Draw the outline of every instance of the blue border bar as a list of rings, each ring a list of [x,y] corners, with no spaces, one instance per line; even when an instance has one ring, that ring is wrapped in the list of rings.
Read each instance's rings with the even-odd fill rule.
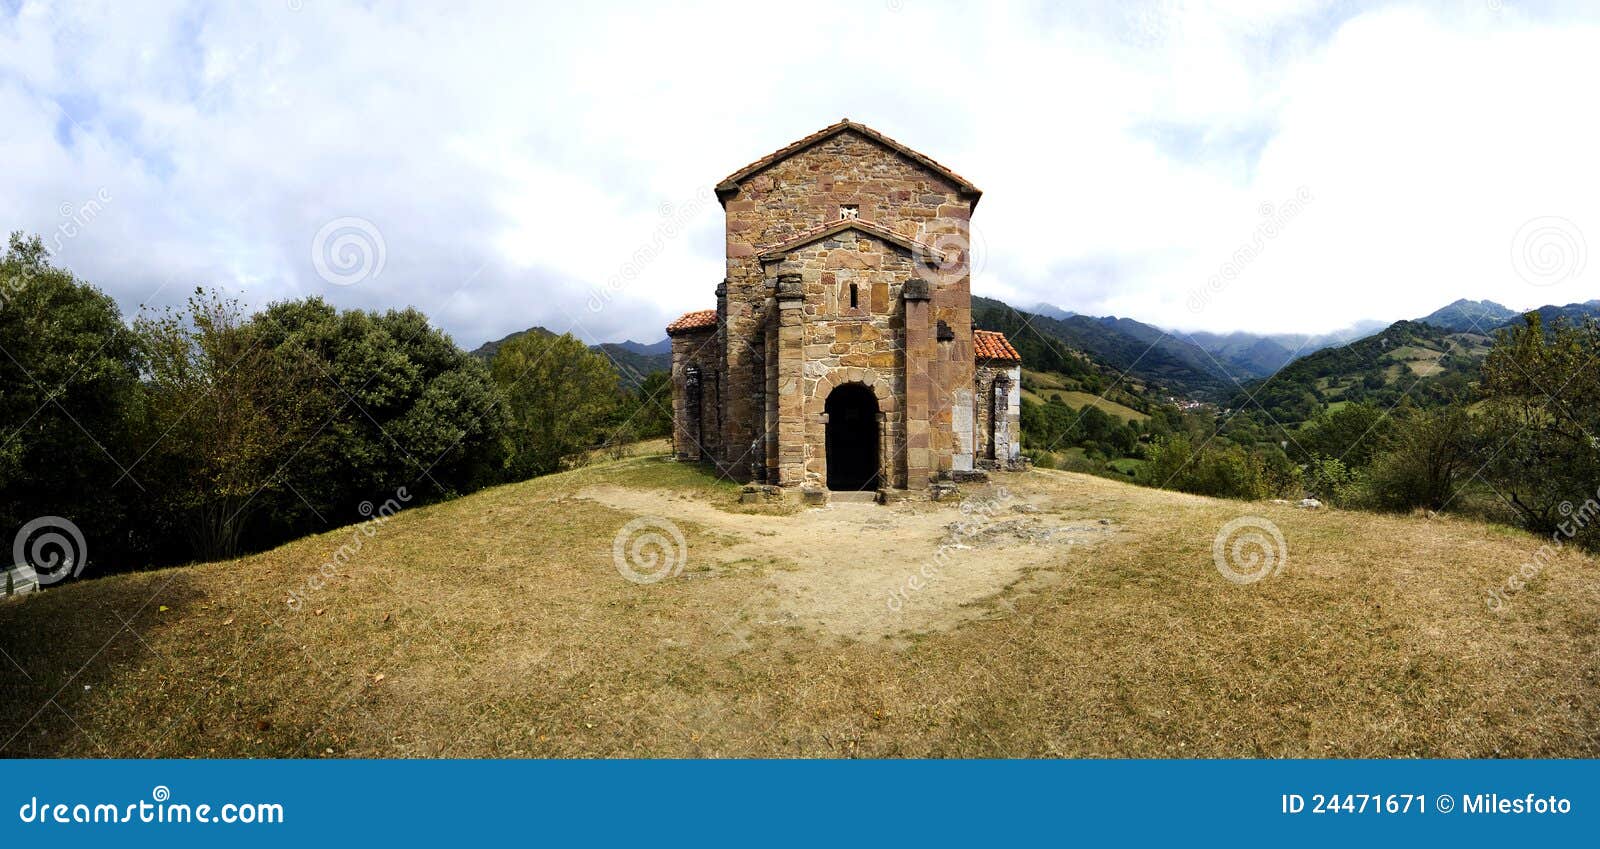
[[[1600,761],[341,761],[16,761],[0,763],[0,846],[121,845],[282,845],[284,841],[345,842],[393,841],[398,845],[470,839],[513,840],[520,844],[905,845],[1115,842],[1120,845],[1219,837],[1246,844],[1283,843],[1348,846],[1351,840],[1409,841],[1449,839],[1463,845],[1569,838],[1585,845],[1597,836]],[[213,805],[262,803],[282,805],[282,824],[142,822],[59,823],[48,817],[57,804],[93,806],[148,803],[164,787],[169,805]],[[1565,799],[1566,813],[1512,813],[1529,797]],[[1462,806],[1494,803],[1496,793],[1507,813],[1467,813]],[[1298,794],[1303,810],[1285,813],[1287,794]],[[1338,810],[1315,812],[1312,806],[1336,797]]]

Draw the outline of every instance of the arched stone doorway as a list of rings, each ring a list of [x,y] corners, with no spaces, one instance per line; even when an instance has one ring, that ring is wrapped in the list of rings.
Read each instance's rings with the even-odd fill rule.
[[[825,410],[827,417],[825,445],[828,489],[838,491],[876,490],[880,487],[878,401],[873,391],[862,383],[844,383],[833,389],[826,399]]]

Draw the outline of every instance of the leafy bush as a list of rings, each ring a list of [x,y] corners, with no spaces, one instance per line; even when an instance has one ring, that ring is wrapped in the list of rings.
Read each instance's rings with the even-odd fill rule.
[[[1379,508],[1404,511],[1417,508],[1442,509],[1454,500],[1463,477],[1472,471],[1473,427],[1471,418],[1462,407],[1447,407],[1426,411],[1411,411],[1402,417],[1390,431],[1367,471],[1364,489],[1366,503]]]
[[[141,317],[134,325],[147,373],[143,386],[144,403],[137,424],[140,444],[147,444],[141,468],[157,521],[186,535],[195,554],[208,560],[234,555],[253,516],[269,508],[273,494],[292,489],[284,468],[328,411],[331,396],[312,374],[304,356],[289,358],[262,344],[261,327],[244,320],[236,303],[197,291],[186,310]]]
[[[1544,534],[1560,533],[1584,546],[1600,549],[1600,526],[1588,519],[1575,523],[1571,515],[1589,516],[1585,507],[1600,496],[1600,444],[1594,435],[1600,432],[1600,370],[1593,365],[1600,356],[1600,332],[1593,324],[1579,328],[1560,322],[1547,333],[1537,312],[1525,316],[1525,326],[1502,332],[1482,367],[1485,401],[1482,434],[1483,475],[1529,530]]]
[[[1300,453],[1300,459],[1305,462],[1316,456],[1338,458],[1353,468],[1361,468],[1367,465],[1388,435],[1392,423],[1383,410],[1366,403],[1349,403],[1336,410],[1326,410],[1298,433],[1290,443],[1290,447]]]
[[[51,263],[41,239],[14,234],[0,263],[0,337],[8,354],[0,362],[0,469],[0,523],[14,529],[41,515],[60,515],[76,523],[89,541],[96,571],[192,558],[218,558],[365,517],[360,505],[388,500],[404,486],[409,498],[440,499],[513,477],[548,472],[611,435],[607,448],[621,452],[622,439],[670,433],[670,387],[664,374],[650,376],[635,394],[622,393],[611,365],[572,338],[531,335],[503,347],[493,369],[465,353],[417,311],[340,311],[317,297],[278,303],[248,315],[237,303],[199,289],[181,309],[145,313],[127,327],[113,299]]]
[[[1137,471],[1136,480],[1145,485],[1172,489],[1204,495],[1255,500],[1275,496],[1298,488],[1298,475],[1282,453],[1249,451],[1238,445],[1218,446],[1210,443],[1196,449],[1186,435],[1176,435],[1155,441],[1147,451],[1147,463]]]
[[[1298,498],[1305,492],[1303,471],[1280,449],[1274,446],[1255,453],[1261,460],[1263,482],[1269,496],[1288,498]]]
[[[1309,495],[1331,505],[1352,506],[1358,502],[1362,494],[1362,478],[1360,473],[1338,458],[1316,455],[1306,464],[1303,475],[1305,489]]]
[[[492,365],[493,377],[505,399],[511,420],[512,455],[511,469],[514,476],[522,477],[558,471],[564,458],[594,446],[608,435],[604,424],[621,402],[619,376],[605,356],[593,352],[573,336],[529,333],[505,343],[496,353]]]
[[[442,498],[472,490],[505,477],[507,412],[486,365],[457,348],[447,335],[429,326],[426,317],[416,310],[377,312],[337,310],[318,297],[273,304],[253,320],[264,346],[282,361],[303,363],[306,372],[333,402],[319,422],[323,426],[300,448],[287,471],[300,493],[277,503],[281,521],[305,527],[315,526],[318,515],[355,520],[359,503],[385,501],[401,486],[430,498]]]

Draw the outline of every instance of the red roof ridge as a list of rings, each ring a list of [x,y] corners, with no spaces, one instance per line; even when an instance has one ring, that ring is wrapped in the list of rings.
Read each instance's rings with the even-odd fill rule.
[[[979,330],[974,329],[973,333],[975,354],[978,359],[1021,362],[1021,358],[1019,354],[1002,332],[995,331]]]
[[[687,312],[666,326],[666,331],[669,336],[679,333],[710,328],[714,328],[717,323],[717,309],[712,309]]]
[[[971,196],[974,208],[982,193],[973,183],[937,161],[865,125],[846,118],[800,139],[744,166],[723,179],[715,188],[720,201],[724,201],[739,189],[738,184],[749,177],[825,140],[848,130],[852,130],[904,156],[953,182],[961,193]]]
[[[911,253],[925,257],[937,264],[943,264],[946,260],[946,254],[937,248],[866,219],[855,218],[834,220],[802,232],[786,241],[760,252],[759,258],[763,263],[782,259],[784,254],[833,234],[853,229],[898,245]]]

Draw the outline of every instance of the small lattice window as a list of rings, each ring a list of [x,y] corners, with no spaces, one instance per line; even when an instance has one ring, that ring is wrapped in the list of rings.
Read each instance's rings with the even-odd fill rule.
[[[839,216],[840,220],[855,220],[859,219],[859,205],[849,204],[851,205],[841,205],[839,209]]]

